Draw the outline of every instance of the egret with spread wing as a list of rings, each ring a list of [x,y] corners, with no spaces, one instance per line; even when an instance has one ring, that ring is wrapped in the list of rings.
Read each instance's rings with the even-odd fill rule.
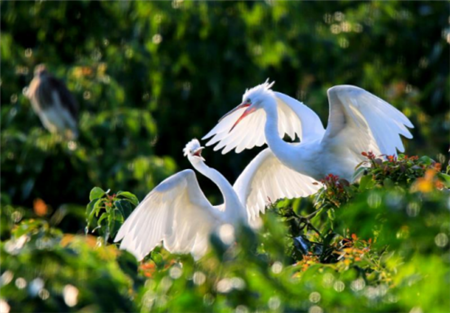
[[[245,92],[242,103],[223,117],[219,122],[203,139],[211,138],[207,146],[215,144],[214,150],[223,149],[223,154],[235,149],[236,153],[267,143],[272,154],[278,159],[279,163],[294,172],[303,175],[302,183],[298,184],[286,177],[282,170],[272,169],[270,176],[279,180],[281,184],[264,189],[259,189],[251,201],[262,203],[270,191],[277,192],[278,198],[291,197],[292,192],[305,196],[313,193],[317,190],[309,186],[310,181],[320,180],[331,173],[351,182],[356,165],[363,161],[362,151],[371,151],[376,154],[396,155],[397,150],[403,152],[404,148],[400,135],[409,138],[413,138],[407,127],[413,128],[412,124],[404,114],[386,102],[361,88],[348,85],[335,86],[328,90],[330,112],[326,131],[317,114],[302,103],[284,94],[270,90],[273,84],[266,82]],[[283,140],[285,134],[292,138],[299,137],[301,143],[289,143]],[[267,166],[254,166],[255,176],[261,171],[268,171]],[[258,155],[252,163],[257,161]],[[260,206],[255,210],[260,210]]]
[[[162,242],[164,247],[171,253],[190,253],[196,258],[200,257],[207,251],[210,234],[224,224],[238,225],[240,223],[247,223],[249,217],[253,218],[265,209],[266,198],[261,200],[260,193],[264,193],[268,197],[275,199],[286,195],[301,196],[305,193],[312,193],[311,189],[317,189],[312,179],[296,172],[283,165],[273,154],[269,149],[262,151],[247,167],[233,186],[218,171],[207,166],[201,154],[202,148],[198,140],[194,139],[183,148],[185,155],[196,170],[210,179],[218,186],[225,200],[222,205],[214,206],[208,201],[200,188],[194,171],[188,169],[173,175],[162,182],[146,196],[121,227],[115,239],[116,242],[122,240],[120,247],[131,252],[140,260]],[[277,172],[283,175],[273,177]],[[298,185],[303,186],[302,190],[298,190]]]
[[[121,227],[114,241],[122,240],[120,247],[134,254],[138,260],[142,259],[151,251],[162,242],[164,247],[171,253],[191,253],[195,258],[199,258],[207,251],[210,234],[224,224],[236,225],[247,222],[247,213],[233,188],[222,174],[206,165],[201,154],[202,148],[198,140],[194,139],[183,148],[185,155],[196,170],[213,181],[219,187],[224,199],[224,203],[215,207],[209,202],[200,188],[194,170],[187,169],[173,175],[162,182],[146,196]]]

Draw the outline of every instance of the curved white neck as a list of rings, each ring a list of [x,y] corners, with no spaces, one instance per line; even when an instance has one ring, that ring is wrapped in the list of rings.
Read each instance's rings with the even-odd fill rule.
[[[292,155],[294,147],[290,144],[284,141],[280,136],[278,130],[278,114],[277,105],[274,99],[274,105],[267,105],[263,108],[266,114],[265,133],[266,140],[269,147],[276,156],[284,163],[289,163],[289,155]],[[266,101],[272,101],[271,99]]]
[[[190,162],[196,170],[208,178],[217,185],[224,199],[224,204],[227,215],[231,218],[235,218],[239,219],[243,218],[247,221],[247,212],[245,208],[240,201],[235,191],[231,185],[225,177],[221,173],[214,169],[208,166],[203,162]]]
[[[310,148],[307,147],[312,145],[303,142],[297,145],[294,145],[284,141],[280,136],[278,130],[278,121],[277,106],[265,106],[264,110],[266,114],[265,135],[269,148],[282,163],[293,170],[308,176],[314,177],[316,169],[313,165],[316,164],[316,154],[312,153]]]

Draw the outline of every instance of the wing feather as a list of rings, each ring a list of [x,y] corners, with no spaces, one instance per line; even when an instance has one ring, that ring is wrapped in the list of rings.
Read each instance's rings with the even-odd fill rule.
[[[273,202],[279,199],[286,198],[304,197],[314,193],[321,187],[313,184],[315,180],[308,176],[303,175],[289,168],[281,163],[274,155],[268,147],[253,159],[236,181],[233,187],[236,191],[240,200],[246,206],[250,220],[254,220],[260,213],[264,213],[268,197]]]
[[[412,138],[412,135],[407,128],[413,128],[413,125],[405,115],[385,101],[374,95],[358,87],[346,85],[332,87],[328,91],[330,110],[329,120],[327,129],[322,141],[323,147],[342,146],[346,146],[354,155],[358,159],[362,159],[361,152],[366,151],[371,151],[377,154],[396,155],[397,151],[404,152],[404,147],[401,137]]]
[[[222,149],[222,153],[225,154],[234,149],[236,153],[240,153],[245,149],[251,149],[256,146],[259,147],[266,143],[264,131],[266,116],[264,110],[258,110],[243,120],[230,132],[231,128],[243,113],[246,108],[242,108],[237,110],[220,121],[203,139],[210,139],[205,146],[217,145],[214,148],[215,151]],[[278,130],[281,137],[288,135],[293,141],[297,135],[302,140],[311,137],[322,136],[324,132],[323,126],[318,116],[310,109],[302,103],[295,99],[278,92],[274,92],[278,108],[279,128]]]
[[[121,227],[115,239],[116,242],[122,240],[120,247],[134,254],[138,260],[143,259],[149,252],[162,243],[169,252],[176,253],[184,253],[191,252],[195,258],[200,257],[207,249],[209,233],[223,221],[223,213],[209,203],[199,186],[194,171],[188,169],[175,174],[162,182],[146,196]]]

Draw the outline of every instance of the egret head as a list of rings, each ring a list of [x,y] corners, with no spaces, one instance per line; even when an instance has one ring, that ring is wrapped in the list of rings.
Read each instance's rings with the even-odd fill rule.
[[[34,75],[37,76],[42,76],[48,73],[45,64],[40,64],[36,66],[34,70]]]
[[[186,155],[191,162],[205,161],[205,160],[201,155],[201,153],[204,148],[204,147],[200,145],[199,141],[197,139],[193,139],[189,142],[188,142],[183,150],[184,154],[185,157]]]
[[[242,98],[242,103],[222,117],[221,120],[228,116],[237,110],[245,108],[245,110],[239,118],[230,129],[230,133],[238,123],[244,118],[259,109],[264,108],[265,105],[269,105],[273,102],[265,100],[274,99],[274,94],[271,88],[275,82],[274,81],[270,83],[268,79],[264,83],[256,86],[250,89],[247,89]]]

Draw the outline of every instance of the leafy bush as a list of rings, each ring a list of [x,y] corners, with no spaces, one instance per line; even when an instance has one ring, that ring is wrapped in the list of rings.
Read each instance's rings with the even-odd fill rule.
[[[409,311],[444,312],[450,303],[444,287],[450,277],[449,256],[448,186],[445,173],[437,171],[438,165],[425,158],[408,158],[401,156],[397,160],[375,161],[365,171],[360,184],[344,185],[335,177],[329,176],[322,182],[327,186],[313,199],[283,200],[271,205],[271,209],[263,218],[263,227],[256,232],[246,228],[236,230],[236,242],[230,245],[222,241],[219,235],[211,235],[211,251],[197,263],[188,255],[171,255],[159,247],[137,265],[130,253],[118,250],[115,244],[105,244],[129,212],[137,203],[135,196],[128,192],[119,192],[113,195],[96,187],[91,192],[87,212],[88,224],[97,225],[94,229],[100,236],[64,234],[43,219],[27,219],[14,225],[11,239],[2,243],[2,296],[13,311],[149,311],[200,312],[207,311],[244,312],[253,311],[344,312],[349,311],[370,312],[402,312]],[[398,166],[404,163],[412,169],[420,163],[423,176],[399,181]],[[344,201],[340,194],[346,190],[352,193]],[[433,178],[428,174],[431,168],[435,172]],[[386,179],[397,183],[387,186]],[[321,213],[333,210],[333,215]],[[372,183],[364,183],[368,176]],[[435,184],[439,180],[446,185]]]
[[[95,223],[96,227],[91,231],[93,232],[99,229],[103,237],[104,242],[107,242],[109,238],[113,238],[117,232],[120,226],[138,204],[139,202],[136,196],[129,192],[119,191],[117,194],[109,195],[109,190],[105,192],[104,190],[98,187],[96,187],[91,190],[89,197],[90,201],[86,209],[86,218],[87,224],[86,229],[86,233],[89,232],[89,226]]]
[[[129,291],[132,287],[133,281],[128,274],[133,274],[136,268],[129,256],[123,254],[114,246],[101,247],[101,241],[91,236],[65,234],[42,219],[29,219],[22,222],[14,228],[11,239],[1,244],[2,254],[1,258],[2,268],[2,296],[11,308],[12,312],[59,312],[75,310],[82,308],[92,312],[99,312],[133,311],[137,308],[129,296]]]

